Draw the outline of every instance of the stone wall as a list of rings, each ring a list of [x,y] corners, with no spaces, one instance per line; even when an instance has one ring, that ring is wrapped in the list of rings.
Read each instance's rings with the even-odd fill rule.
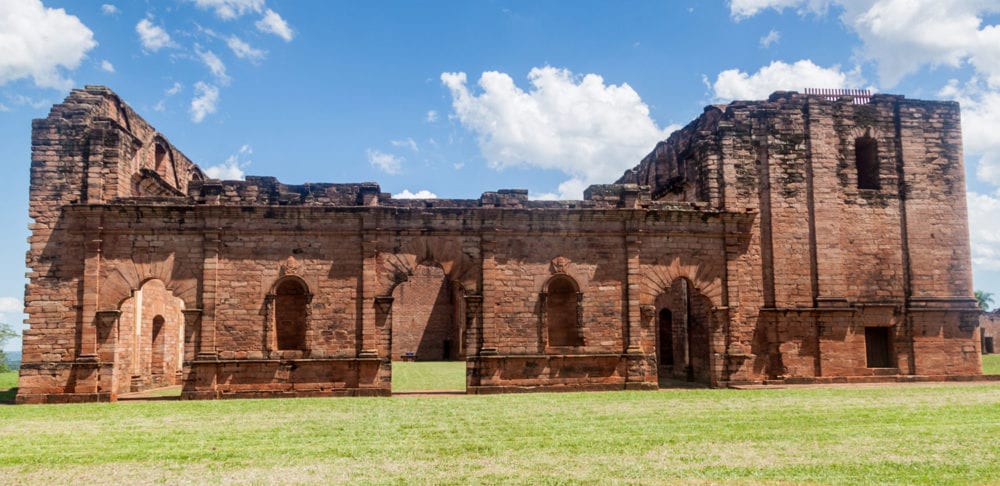
[[[212,181],[105,87],[78,89],[34,126],[30,215],[33,219],[26,304],[28,319],[18,401],[23,402],[113,400],[128,391],[182,381],[185,398],[364,395],[389,395],[393,359],[466,359],[469,394],[525,390],[655,389],[662,377],[710,384],[964,378],[980,373],[976,309],[972,297],[958,108],[954,104],[875,94],[869,103],[779,92],[767,100],[708,107],[700,118],[672,135],[615,184],[590,186],[581,201],[531,201],[523,189],[489,191],[477,199],[394,200],[374,183],[285,185],[271,177],[249,177],[244,181]],[[669,328],[671,365],[658,347]],[[658,324],[666,309],[671,322]]]

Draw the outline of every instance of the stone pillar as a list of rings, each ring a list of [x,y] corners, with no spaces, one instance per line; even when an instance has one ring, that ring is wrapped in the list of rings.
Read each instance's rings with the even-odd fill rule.
[[[494,314],[496,295],[496,288],[497,274],[495,258],[496,242],[496,232],[484,230],[481,240],[483,301],[481,326],[482,336],[482,346],[478,355],[498,355],[499,337],[496,318]]]
[[[202,321],[202,309],[183,309],[185,339],[184,344],[184,356],[183,360],[186,362],[193,361],[199,353]]]
[[[217,356],[215,338],[216,334],[215,323],[215,312],[219,259],[221,243],[220,232],[206,232],[204,244],[203,288],[202,297],[203,311],[200,324],[199,342],[197,360],[215,360]]]
[[[392,332],[392,308],[395,297],[389,296],[379,296],[374,298],[374,325],[378,330],[376,336],[379,334],[385,336],[384,342],[374,350],[370,351],[375,354],[368,356],[361,355],[360,357],[374,357],[379,355],[378,351],[382,350],[385,356],[391,358]],[[378,344],[373,340],[373,344]]]
[[[478,356],[482,343],[482,305],[483,299],[482,295],[469,294],[465,296],[465,306],[466,312],[465,321],[465,341],[463,344],[466,357]]]
[[[97,233],[93,239],[88,239],[85,243],[85,254],[83,280],[82,314],[79,361],[92,362],[98,362],[98,332],[97,328],[99,324],[97,316],[99,302],[100,284],[99,280],[101,260],[102,244],[100,237],[101,228],[97,227]]]
[[[365,234],[362,244],[362,297],[362,302],[367,302],[374,298],[375,306],[363,306],[362,313],[362,326],[361,339],[359,345],[358,357],[378,357],[378,347],[376,324],[379,317],[375,310],[383,305],[387,305],[391,309],[392,298],[385,302],[384,297],[375,297],[377,284],[377,241]],[[386,311],[382,317],[388,317],[390,312]],[[391,320],[389,321],[391,333]]]
[[[625,246],[627,267],[626,282],[627,313],[624,325],[625,342],[626,346],[625,352],[629,354],[642,354],[639,325],[641,316],[640,301],[640,248],[641,242],[638,228],[631,222],[626,222]]]

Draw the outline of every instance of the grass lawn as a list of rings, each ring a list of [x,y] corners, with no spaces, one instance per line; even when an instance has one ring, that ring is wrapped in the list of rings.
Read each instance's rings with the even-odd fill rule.
[[[982,357],[983,374],[1000,374],[1000,354],[990,354],[984,355]]]
[[[466,361],[449,361],[447,362],[392,362],[392,369],[393,373],[392,380],[392,392],[404,392],[433,390],[440,391],[466,391]]]
[[[42,484],[119,482],[124,483],[453,483],[489,483],[554,484],[581,483],[776,482],[943,484],[990,483],[1000,477],[1000,384],[976,384],[757,390],[684,390],[637,392],[266,400],[143,402],[68,405],[0,406],[0,482]]]

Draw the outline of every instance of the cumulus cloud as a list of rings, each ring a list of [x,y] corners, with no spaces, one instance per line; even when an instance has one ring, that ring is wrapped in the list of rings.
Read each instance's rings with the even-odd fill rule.
[[[780,41],[780,32],[772,29],[764,36],[759,39],[759,45],[763,48],[768,48],[776,44]]]
[[[367,154],[368,160],[371,165],[388,174],[399,174],[401,171],[402,163],[405,159],[402,157],[372,149],[368,149]]]
[[[117,15],[120,11],[116,6],[112,4],[102,4],[101,10],[104,15]]]
[[[262,11],[265,4],[265,0],[192,0],[200,8],[214,10],[216,15],[223,20],[231,20],[242,16],[249,13],[258,13]]]
[[[393,194],[392,198],[399,199],[435,199],[439,197],[437,195],[427,190],[420,190],[415,193],[410,192],[408,189],[404,189],[403,191],[397,194]]]
[[[0,297],[0,314],[11,314],[23,312],[24,308],[22,299],[11,297]]]
[[[156,52],[165,47],[175,47],[176,45],[173,41],[168,33],[161,27],[152,23],[148,18],[144,18],[137,23],[135,29],[139,37],[144,50],[148,52]]]
[[[801,91],[805,88],[841,88],[857,86],[863,82],[858,71],[844,72],[837,66],[826,68],[821,67],[808,60],[801,60],[789,65],[781,61],[774,61],[751,74],[735,69],[722,71],[711,85],[716,100],[722,101],[738,99],[748,100],[765,98],[773,92],[779,90]]]
[[[977,267],[1000,272],[1000,226],[992,223],[1000,219],[1000,194],[988,195],[969,191],[967,198],[970,217],[970,239],[973,264]]]
[[[101,69],[105,71],[110,73],[114,73],[115,69],[113,65],[110,61],[106,60],[102,60],[101,63]]]
[[[88,51],[97,45],[92,32],[76,17],[68,14],[62,9],[46,8],[40,0],[0,1],[0,57],[0,85],[16,80],[30,77],[37,87],[65,90],[73,86],[73,81],[63,76],[62,70],[72,71],[78,67]]]
[[[483,73],[478,82],[481,93],[470,91],[465,73],[442,73],[441,80],[450,91],[455,115],[462,125],[476,134],[480,150],[490,167],[498,170],[520,166],[559,170],[571,178],[559,185],[560,195],[565,198],[579,199],[588,184],[613,182],[626,170],[635,165],[660,140],[666,138],[673,126],[662,130],[650,116],[648,107],[628,84],[605,84],[604,79],[596,74],[577,76],[567,70],[547,67],[531,69],[528,78],[531,88],[526,91],[517,86],[508,74],[494,71]]]
[[[987,77],[991,85],[1000,88],[1000,24],[983,24],[988,15],[1000,12],[1000,2],[963,0],[733,0],[730,4],[731,15],[737,20],[755,15],[766,9],[780,10],[791,7],[823,13],[831,4],[841,8],[840,20],[849,28],[856,32],[864,44],[859,52],[862,58],[876,63],[880,84],[885,87],[895,86],[902,78],[926,66],[943,66],[958,67],[968,62]]]
[[[263,18],[255,23],[255,27],[262,32],[273,34],[283,39],[287,42],[292,40],[294,36],[292,29],[284,19],[276,12],[267,8]]]
[[[1,103],[0,104],[0,112],[9,112],[10,110],[10,108],[5,105]]]
[[[408,148],[414,152],[419,152],[419,148],[417,144],[413,139],[409,137],[403,140],[392,140],[390,143],[395,147],[403,147]]]
[[[239,58],[248,60],[256,64],[264,58],[266,54],[266,51],[254,48],[246,42],[234,35],[226,38],[226,44],[234,54]]]
[[[436,122],[438,119],[438,112],[434,110],[429,110],[426,115],[425,120],[430,123]]]
[[[229,83],[230,79],[226,72],[226,67],[222,60],[212,51],[202,51],[199,46],[195,46],[196,52],[199,58],[209,69],[219,82],[225,85]]]
[[[217,109],[219,98],[219,92],[218,88],[212,85],[200,81],[194,84],[195,96],[191,101],[190,108],[191,120],[196,123],[202,122],[207,115],[214,113]]]
[[[222,163],[205,169],[205,173],[211,178],[226,180],[241,180],[245,178],[244,169],[251,164],[249,157],[253,153],[251,145],[243,145],[236,154],[231,155]]]
[[[173,85],[164,92],[166,96],[172,96],[180,92],[183,88],[183,86],[178,82],[174,82]]]

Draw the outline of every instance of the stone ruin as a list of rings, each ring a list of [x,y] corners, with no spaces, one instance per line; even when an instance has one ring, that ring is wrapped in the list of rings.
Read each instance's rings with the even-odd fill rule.
[[[498,190],[474,199],[396,200],[374,183],[287,185],[267,176],[235,181],[213,180],[105,86],[76,90],[33,125],[30,200],[31,231],[25,304],[28,316],[17,402],[114,401],[122,393],[182,383],[184,399],[390,395],[394,360],[463,360],[468,392],[651,389],[680,379],[712,385],[942,380],[972,379],[981,373],[977,307],[973,298],[958,104],[877,94],[866,98],[779,92],[764,101],[741,101],[706,108],[701,116],[669,137],[613,184],[591,186],[578,201],[531,201],[525,190]]]

